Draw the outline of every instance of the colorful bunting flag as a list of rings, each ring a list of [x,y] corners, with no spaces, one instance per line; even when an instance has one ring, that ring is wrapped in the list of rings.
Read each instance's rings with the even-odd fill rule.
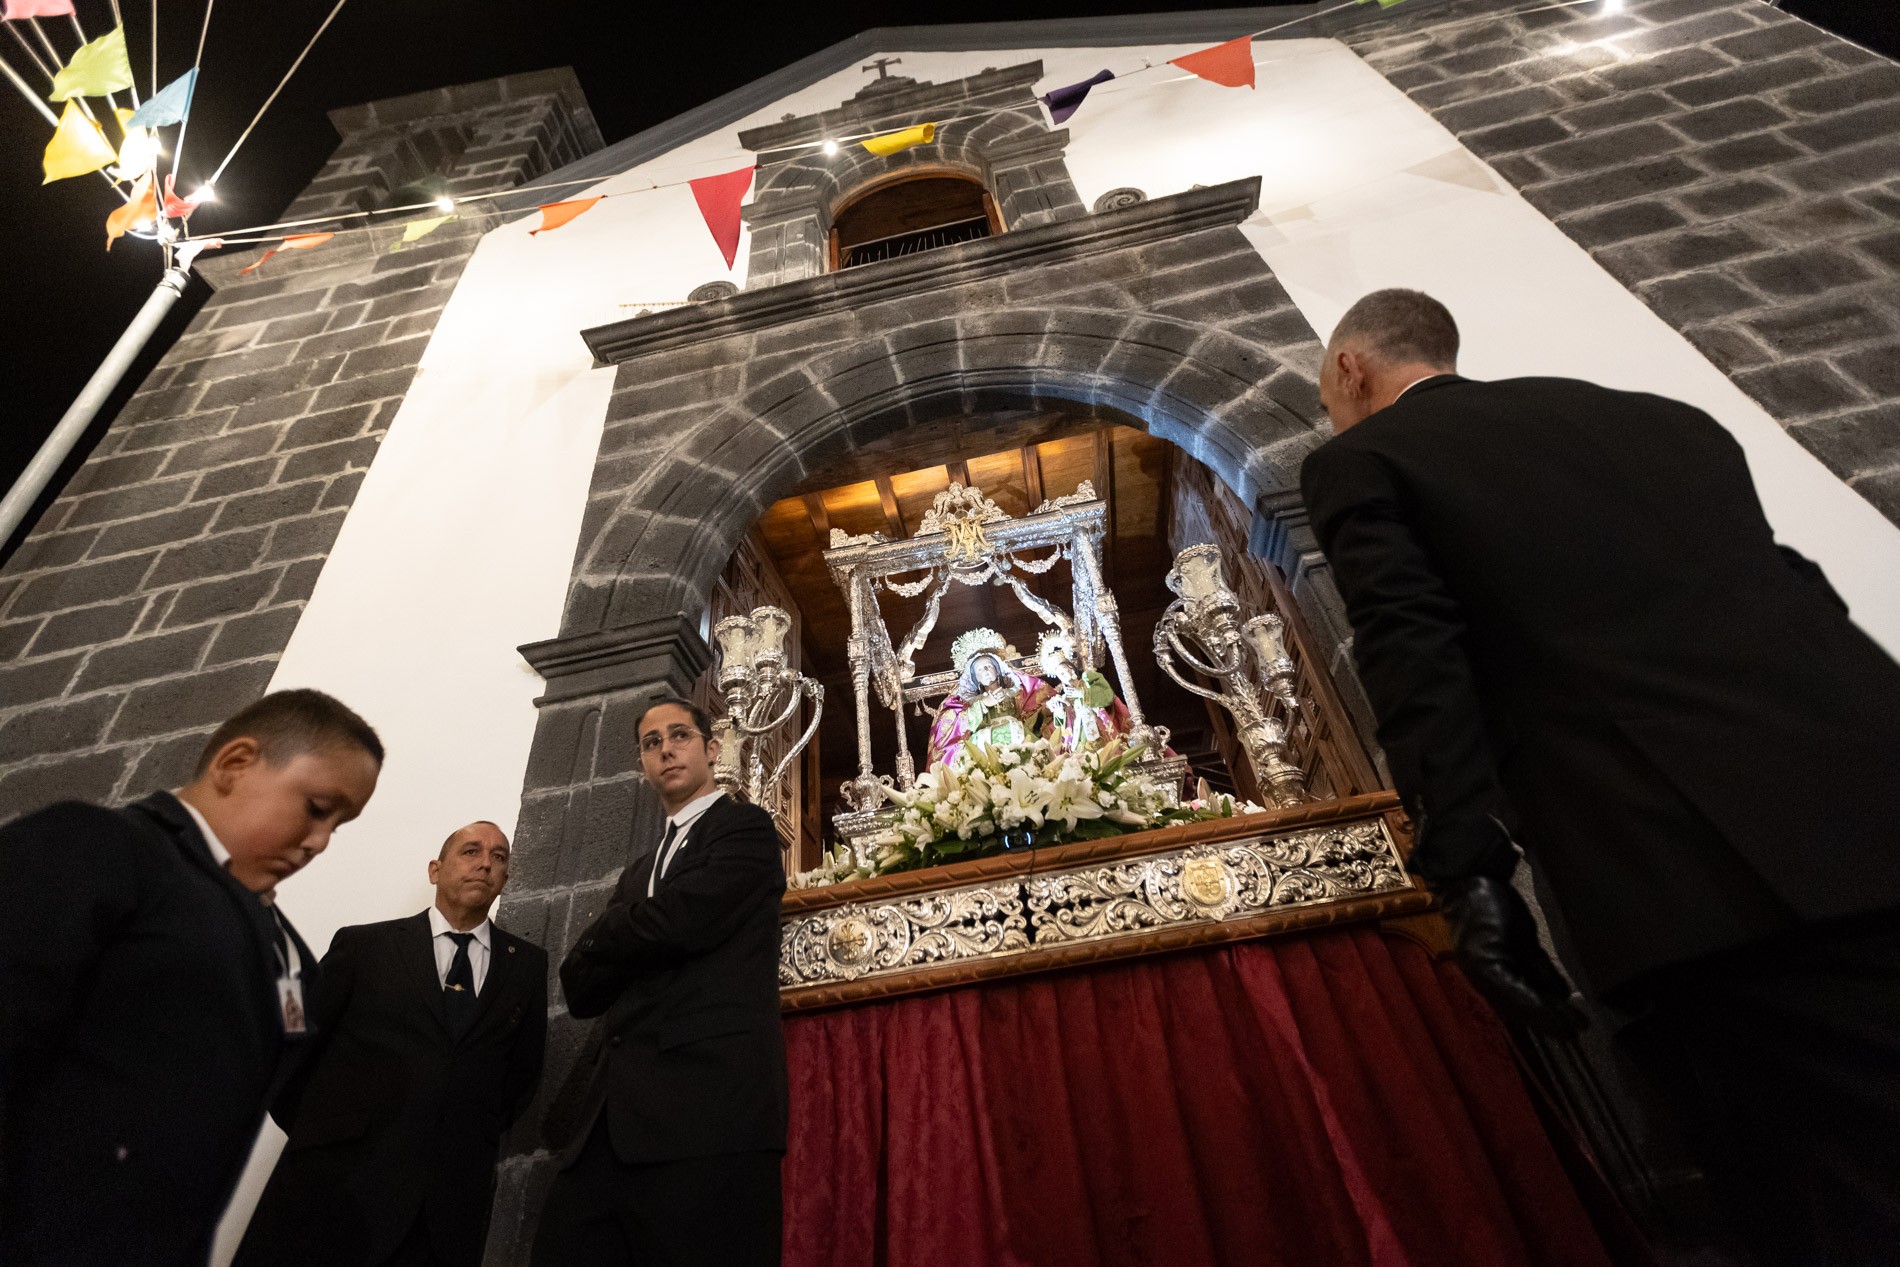
[[[1209,81],[1226,87],[1255,87],[1255,73],[1250,36],[1243,37],[1173,59],[1169,63]]]
[[[75,101],[67,100],[53,136],[45,148],[43,160],[44,183],[85,174],[102,168],[113,162],[117,156],[98,123],[86,117]]]
[[[133,80],[122,27],[115,27],[112,31],[82,46],[55,77],[49,100],[62,101],[77,96],[103,96],[111,92],[131,88]]]
[[[309,249],[326,243],[336,235],[332,232],[324,232],[288,236],[276,247],[269,250],[251,265],[239,271],[241,275],[250,273],[258,269],[269,259],[281,251]]]
[[[1076,111],[1094,86],[1115,79],[1114,73],[1105,69],[1086,80],[1055,89],[1041,97],[1050,110],[1053,123],[1060,124],[1066,122]]]
[[[106,226],[108,252],[116,240],[130,230],[154,222],[158,213],[153,180],[149,173],[137,181],[127,202],[108,215]]]
[[[165,87],[141,105],[128,120],[128,126],[149,129],[181,122],[189,115],[198,69],[194,67]]]
[[[6,0],[4,20],[20,20],[38,17],[51,17],[73,15],[74,9],[71,0]]]
[[[602,198],[597,197],[543,204],[538,209],[542,214],[542,221],[538,228],[530,230],[530,236],[560,228],[592,208]]]
[[[154,170],[159,156],[159,143],[156,134],[146,129],[130,126],[133,110],[118,108],[115,113],[122,129],[123,137],[115,165],[107,173],[119,181],[134,181]]]
[[[933,142],[936,126],[935,122],[916,126],[872,137],[861,142],[863,148],[875,155],[888,156],[920,144]]]
[[[721,174],[692,180],[689,184],[705,223],[730,270],[735,262],[741,228],[741,205],[752,184],[755,168],[750,166]]]
[[[186,219],[195,211],[204,199],[207,192],[203,187],[188,198],[179,198],[175,193],[174,185],[175,173],[168,173],[163,180],[164,198],[162,206],[162,214],[168,219]]]
[[[401,239],[390,247],[390,253],[401,250],[405,246],[427,236],[445,223],[458,218],[455,214],[447,214],[437,217],[413,221],[406,225]]]

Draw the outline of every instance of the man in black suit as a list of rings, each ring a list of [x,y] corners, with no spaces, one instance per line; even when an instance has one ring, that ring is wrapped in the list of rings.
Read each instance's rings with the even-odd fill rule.
[[[785,1145],[787,1090],[777,984],[780,898],[785,887],[776,829],[765,811],[727,796],[714,787],[710,720],[698,706],[669,698],[651,706],[637,723],[642,769],[669,816],[659,847],[626,868],[605,911],[584,931],[560,968],[569,1010],[577,1018],[601,1017],[604,1038],[576,1138],[568,1148],[544,1210],[534,1254],[535,1267],[759,1267],[780,1262],[780,1165]]]
[[[498,826],[483,820],[453,832],[427,870],[437,895],[431,909],[408,918],[339,929],[322,964],[324,986],[312,1009],[321,1034],[271,1109],[289,1138],[235,1258],[238,1267],[475,1267],[481,1260],[491,1211],[501,1136],[527,1105],[540,1078],[547,1024],[546,952],[494,925],[488,913],[509,878],[510,843]]]
[[[1560,1031],[1577,1023],[1562,978],[1541,951],[1528,909],[1510,885],[1519,840],[1536,863],[1575,946],[1578,971],[1597,996],[1637,1017],[1620,1035],[1678,1109],[1701,1161],[1763,1261],[1807,1264],[1885,1262],[1900,1238],[1900,668],[1854,624],[1816,565],[1773,541],[1738,443],[1705,413],[1668,399],[1547,377],[1473,383],[1454,373],[1458,334],[1448,311],[1417,291],[1370,294],[1343,317],[1327,348],[1320,389],[1337,436],[1306,459],[1302,492],[1352,620],[1355,654],[1397,786],[1421,832],[1411,865],[1441,899],[1468,974],[1504,1011]]]
[[[68,801],[0,828],[0,1261],[11,1267],[181,1267],[206,1261],[219,1218],[246,1162],[284,1052],[312,1032],[304,1005],[319,983],[315,958],[272,903],[274,887],[325,849],[335,828],[357,817],[375,789],[384,750],[372,729],[344,705],[314,690],[270,694],[223,723],[207,744],[192,780],[176,794],[161,791],[118,811]]]

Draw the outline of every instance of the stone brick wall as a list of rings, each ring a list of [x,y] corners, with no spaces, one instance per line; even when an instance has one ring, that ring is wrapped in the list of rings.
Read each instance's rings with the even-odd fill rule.
[[[1749,393],[1799,441],[1890,518],[1900,522],[1900,66],[1757,0],[1632,0],[1612,14],[1598,4],[1503,15],[1493,0],[1402,10],[1341,30],[1341,38],[1439,120]]]
[[[476,215],[392,255],[397,228],[343,234],[316,251],[281,254],[247,277],[237,273],[258,254],[200,263],[218,290],[111,425],[99,445],[0,574],[0,820],[63,797],[122,800],[180,782],[214,724],[264,691],[452,288],[488,221]],[[546,72],[337,112],[345,141],[288,219],[353,204],[349,189],[385,192],[422,174],[393,160],[405,132],[454,129],[470,137],[444,171],[463,188],[512,186],[600,143],[569,72]]]

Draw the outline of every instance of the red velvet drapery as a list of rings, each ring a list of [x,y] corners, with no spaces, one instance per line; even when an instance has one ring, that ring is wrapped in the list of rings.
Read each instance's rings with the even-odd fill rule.
[[[1531,1108],[1498,1025],[1451,964],[1436,964],[1414,943],[1362,928],[1301,935],[1037,976],[787,1018],[793,1104],[786,1170],[786,1263],[794,1267],[1225,1267],[1524,1267],[1529,1264],[1602,1267],[1607,1259]]]

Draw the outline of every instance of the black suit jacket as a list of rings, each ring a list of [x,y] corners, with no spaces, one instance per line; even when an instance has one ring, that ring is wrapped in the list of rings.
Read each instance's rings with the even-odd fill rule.
[[[525,1108],[539,1082],[545,1045],[548,964],[544,950],[495,926],[475,1017],[459,1040],[450,1032],[427,911],[408,918],[339,929],[323,962],[323,988],[314,1010],[322,1035],[272,1105],[272,1113],[289,1138],[236,1256],[238,1264],[347,1267],[386,1260],[423,1214],[432,1250],[441,1261],[472,1266],[481,1259],[492,1205],[501,1135]]]
[[[563,1164],[574,1162],[598,1113],[606,1112],[615,1153],[624,1163],[654,1162],[746,1151],[782,1151],[785,1147],[787,1092],[777,981],[780,899],[785,887],[777,834],[766,811],[728,796],[714,803],[696,821],[650,899],[646,890],[657,856],[651,853],[626,868],[605,911],[584,931],[560,969],[570,1013],[579,1018],[602,1017],[603,1042],[579,1125]]]
[[[268,908],[218,866],[186,809],[166,792],[117,811],[76,803],[57,804],[0,828],[0,1259],[7,1267],[201,1263],[257,1133],[285,1045],[277,993],[276,925]],[[318,989],[316,960],[292,931],[303,964],[306,998]]]
[[[1773,542],[1738,443],[1705,413],[1675,401],[1568,380],[1532,378],[1482,383],[1446,376],[1427,381],[1307,458],[1303,494],[1352,619],[1355,655],[1400,793],[1425,828],[1412,866],[1429,880],[1513,865],[1492,850],[1484,816],[1511,814],[1568,923],[1586,977],[1606,992],[1646,972],[1816,922],[1900,905],[1900,668],[1852,623],[1817,566]]]

